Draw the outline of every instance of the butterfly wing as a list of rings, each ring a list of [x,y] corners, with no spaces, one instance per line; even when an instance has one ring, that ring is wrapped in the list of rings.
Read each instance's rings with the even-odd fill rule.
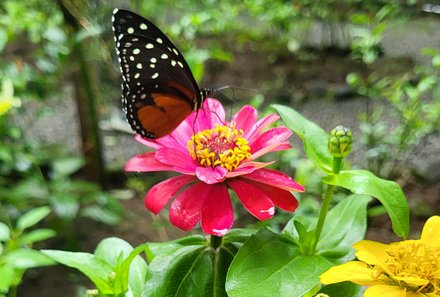
[[[123,103],[127,118],[133,130],[146,138],[156,138],[171,133],[193,110],[197,110],[201,104],[203,97],[188,65],[182,55],[166,36],[153,24],[137,14],[124,10],[115,10],[113,17],[113,28],[115,35],[116,47],[123,80],[122,88],[123,92]]]

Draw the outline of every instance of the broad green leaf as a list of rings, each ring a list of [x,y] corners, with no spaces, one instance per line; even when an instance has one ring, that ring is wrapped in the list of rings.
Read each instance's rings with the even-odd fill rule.
[[[4,264],[0,266],[0,293],[7,293],[11,285],[13,284],[14,280],[14,267],[11,265],[6,265]]]
[[[342,283],[337,283],[325,286],[320,291],[321,293],[325,293],[329,296],[348,297],[362,297],[363,295],[363,291],[364,291],[363,287],[350,282],[340,282]]]
[[[300,137],[304,144],[304,150],[309,159],[313,162],[326,173],[331,173],[332,157],[328,151],[327,147],[328,139],[328,133],[327,133],[315,123],[308,120],[292,108],[275,104],[276,105],[271,105],[279,114],[285,123],[287,127],[296,133]]]
[[[62,178],[70,175],[74,173],[80,169],[84,164],[85,163],[83,158],[82,157],[74,156],[69,156],[67,157],[59,158],[53,161],[53,168],[54,172],[53,173],[55,178]]]
[[[87,276],[96,286],[100,293],[105,294],[112,294],[113,292],[112,284],[113,276],[113,270],[110,265],[100,258],[92,254],[87,253],[75,252],[70,252],[54,250],[42,250],[42,252],[54,260],[61,264],[77,269]]]
[[[199,246],[183,246],[172,254],[165,256],[156,256],[150,264],[142,297],[165,296],[172,296],[179,297],[190,296],[194,297],[215,296],[212,291],[213,277],[213,264],[210,250],[207,247],[198,245]]]
[[[4,255],[4,261],[15,268],[24,269],[54,265],[55,263],[53,260],[39,251],[25,248],[14,250]]]
[[[0,223],[0,241],[2,241],[4,242],[10,239],[10,232],[9,227],[5,224],[1,222]]]
[[[118,291],[115,293],[123,293],[127,290],[129,285],[132,292],[135,297],[140,296],[144,285],[147,268],[147,264],[145,262],[138,254],[147,248],[144,244],[134,250],[130,244],[120,238],[111,237],[103,240],[99,243],[95,251],[95,256],[102,259],[109,264],[116,273],[115,283],[117,286]]]
[[[138,255],[143,252],[147,249],[147,244],[142,244],[134,249],[122,263],[116,269],[117,273],[117,277],[116,281],[121,282],[125,286],[122,288],[126,289],[125,284],[128,282],[130,290],[133,292],[134,297],[141,297],[145,281],[145,279],[148,267],[144,260]]]
[[[326,218],[325,222],[317,248],[317,252],[330,260],[332,258],[338,259],[338,262],[341,263],[354,258],[354,250],[352,247],[353,244],[363,239],[367,228],[367,205],[371,200],[371,196],[353,194],[347,197],[330,210]]]
[[[244,229],[237,228],[236,229],[232,229],[223,237],[223,241],[224,243],[228,242],[241,243],[245,242],[248,239],[253,235],[259,231],[258,229],[242,228]]]
[[[319,282],[319,278],[320,274],[327,270],[333,264],[321,256],[305,256],[301,255],[297,246],[283,236],[268,230],[263,229],[247,241],[237,254],[232,263],[227,275],[226,288],[229,297],[267,297],[271,296],[284,297],[300,297],[315,287]]]
[[[20,238],[20,243],[23,244],[27,245],[47,239],[56,236],[56,232],[54,230],[48,229],[38,229],[22,235]]]
[[[206,239],[201,241],[192,236],[186,238],[185,244],[170,249],[168,242],[163,245],[168,248],[167,253],[156,255],[150,264],[142,297],[164,296],[187,297],[185,296],[198,297],[212,296],[221,297],[227,297],[224,285],[227,271],[237,251],[240,243],[230,242],[224,242],[220,247],[215,250],[208,246]],[[195,244],[189,245],[190,240]]]
[[[47,216],[50,212],[51,211],[49,207],[45,206],[41,207],[39,207],[31,210],[24,214],[18,219],[17,224],[17,228],[21,230],[24,230],[36,224]]]
[[[171,241],[159,243],[148,243],[147,256],[147,260],[151,261],[157,256],[164,256],[171,255],[179,249],[185,246],[196,245],[202,245],[207,246],[209,243],[205,236],[199,235],[193,235]]]
[[[370,172],[365,170],[346,170],[334,175],[328,176],[323,179],[325,183],[343,187],[357,194],[363,194],[372,196],[380,201],[387,211],[391,219],[394,232],[399,236],[406,238],[409,231],[409,207],[405,196],[400,187],[397,183],[379,178]]]

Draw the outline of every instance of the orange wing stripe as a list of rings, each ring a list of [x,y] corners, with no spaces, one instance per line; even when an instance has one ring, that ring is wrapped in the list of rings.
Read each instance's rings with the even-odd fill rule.
[[[138,117],[144,129],[154,134],[158,137],[161,137],[170,133],[192,112],[190,104],[186,101],[174,96],[162,94],[152,94],[155,104],[142,107],[138,111]]]

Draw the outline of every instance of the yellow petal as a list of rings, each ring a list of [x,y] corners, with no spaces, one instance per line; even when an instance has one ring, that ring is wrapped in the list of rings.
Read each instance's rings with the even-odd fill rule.
[[[429,282],[429,280],[420,278],[412,277],[402,277],[394,276],[393,279],[404,282],[410,287],[414,288],[427,285]]]
[[[331,284],[346,281],[350,281],[357,284],[367,286],[377,284],[381,282],[372,277],[372,271],[367,264],[357,261],[351,261],[341,265],[335,266],[331,268],[321,275],[320,279],[323,284]]]
[[[431,216],[426,222],[423,228],[421,236],[421,241],[428,246],[439,247],[440,247],[440,216]]]
[[[407,297],[406,290],[402,288],[397,286],[385,285],[374,285],[376,286],[369,287],[364,293],[364,297],[376,297],[380,296],[387,297]]]
[[[353,247],[357,250],[356,257],[360,260],[369,264],[375,265],[382,264],[382,261],[388,257],[386,251],[390,245],[368,240],[363,240],[354,244]]]

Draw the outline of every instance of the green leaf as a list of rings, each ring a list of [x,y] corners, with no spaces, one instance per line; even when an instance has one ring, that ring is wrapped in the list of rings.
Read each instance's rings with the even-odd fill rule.
[[[112,281],[113,270],[111,266],[100,258],[92,254],[87,253],[75,252],[70,252],[54,250],[42,250],[42,252],[54,260],[61,264],[77,269],[87,276],[96,286],[100,293],[105,294],[113,294]]]
[[[31,210],[26,213],[19,218],[17,222],[17,226],[19,230],[24,230],[36,224],[47,216],[50,212],[51,211],[49,207],[45,206],[41,207],[39,207]]]
[[[74,156],[66,156],[68,157],[58,158],[53,162],[53,168],[54,172],[53,173],[55,178],[62,178],[70,175],[76,172],[83,166],[85,162],[83,158],[82,157]]]
[[[39,251],[34,250],[25,248],[20,249],[14,250],[8,253],[4,257],[4,261],[15,268],[24,269],[54,265],[56,263]]]
[[[276,105],[271,105],[279,114],[288,128],[295,132],[302,140],[304,144],[304,150],[309,159],[313,162],[325,172],[327,173],[331,173],[332,156],[330,154],[327,147],[328,139],[328,133],[327,133],[315,123],[308,120],[292,108],[275,104]]]
[[[132,292],[135,297],[140,296],[144,285],[147,268],[147,264],[145,262],[138,254],[147,249],[146,245],[141,245],[135,249],[127,242],[119,238],[111,237],[103,240],[99,243],[95,251],[95,256],[100,258],[112,266],[113,270],[116,272],[115,283],[116,294],[123,293],[127,291],[129,285]]]
[[[228,268],[238,249],[239,244],[228,242],[224,242],[220,247],[215,250],[208,246],[206,239],[201,240],[194,236],[186,237],[184,242],[173,242],[174,246],[171,249],[169,243],[164,243],[164,247],[167,248],[167,253],[157,254],[150,264],[142,297],[162,296],[199,297],[211,296],[227,297],[224,285]]]
[[[14,282],[14,267],[10,265],[4,265],[4,264],[0,266],[0,276],[1,274],[0,281],[0,293],[6,293],[8,292],[10,287]]]
[[[1,222],[0,223],[0,241],[2,241],[4,242],[10,239],[10,232],[9,227],[5,224]]]
[[[263,229],[247,241],[237,254],[232,263],[227,275],[226,288],[229,297],[266,297],[270,296],[285,297],[300,297],[315,287],[319,282],[319,276],[333,264],[321,256],[307,256],[301,255],[297,246],[283,236],[272,232],[268,230]]]
[[[364,291],[363,287],[350,282],[343,282],[339,283],[328,285],[324,287],[320,290],[320,293],[324,293],[328,295],[328,296],[349,297],[362,297],[363,295],[363,291]]]
[[[30,232],[21,236],[20,239],[20,243],[26,245],[27,245],[47,239],[56,236],[56,232],[54,230],[48,229],[38,229]]]
[[[168,256],[156,256],[150,264],[142,297],[165,296],[193,296],[191,297],[213,296],[212,291],[213,265],[210,250],[204,246],[184,246]]]
[[[143,252],[147,249],[147,244],[142,244],[134,249],[124,261],[116,268],[117,276],[116,281],[124,284],[124,288],[126,288],[125,285],[128,282],[130,289],[135,297],[141,297],[148,267],[144,260],[138,255]]]
[[[336,174],[328,176],[323,179],[325,183],[343,187],[357,194],[361,194],[373,196],[380,201],[385,208],[391,218],[393,230],[398,236],[406,238],[409,231],[409,207],[405,196],[400,187],[397,183],[379,178],[370,172],[365,170],[346,170]]]
[[[317,248],[318,253],[330,260],[337,259],[339,263],[345,262],[354,258],[354,250],[352,247],[353,244],[363,239],[367,228],[367,205],[371,200],[371,196],[353,194],[347,197],[330,210],[326,218],[326,219]]]
[[[193,235],[171,241],[159,243],[148,243],[147,256],[147,260],[151,261],[157,256],[165,257],[172,254],[184,246],[199,245],[207,246],[208,242],[205,236],[199,235]]]

